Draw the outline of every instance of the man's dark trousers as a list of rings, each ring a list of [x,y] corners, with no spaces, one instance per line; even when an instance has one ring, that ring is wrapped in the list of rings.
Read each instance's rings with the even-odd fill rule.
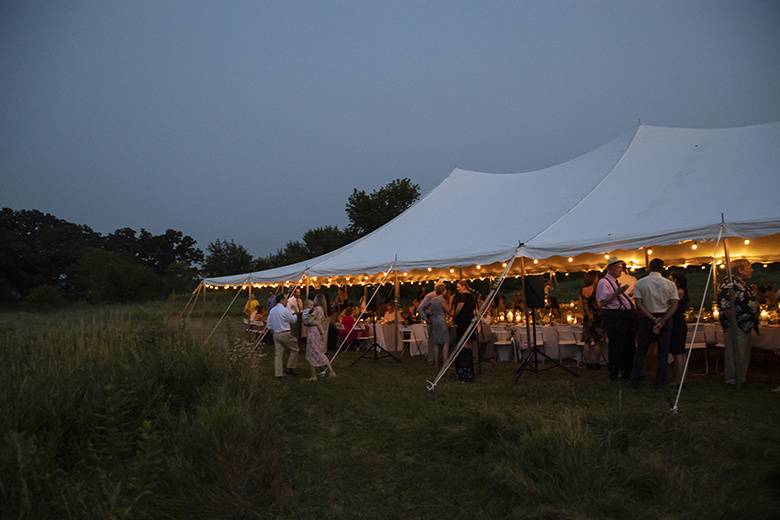
[[[632,370],[635,346],[634,325],[634,312],[630,310],[616,310],[604,309],[602,313],[604,330],[608,338],[608,353],[609,375],[610,380],[616,380],[620,377],[629,378]]]
[[[645,359],[651,341],[657,340],[657,362],[655,384],[655,388],[660,389],[667,383],[667,358],[669,351],[671,342],[672,326],[671,319],[667,322],[657,335],[652,332],[655,322],[640,314],[637,335],[637,349],[634,358],[634,364],[631,376],[631,382],[633,386],[638,386],[642,380]],[[664,316],[664,313],[654,313],[653,316],[659,318]]]

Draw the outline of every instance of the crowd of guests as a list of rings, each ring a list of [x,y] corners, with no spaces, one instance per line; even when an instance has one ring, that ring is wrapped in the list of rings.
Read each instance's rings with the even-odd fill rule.
[[[680,380],[684,368],[687,333],[685,314],[689,304],[687,281],[684,271],[670,271],[666,277],[663,259],[654,259],[649,263],[647,275],[638,280],[627,271],[625,262],[611,257],[604,272],[591,271],[585,273],[580,293],[583,316],[583,363],[588,370],[598,370],[606,360],[610,381],[625,380],[635,387],[642,385],[646,359],[651,343],[656,345],[654,388],[663,388],[669,380],[667,358],[672,359],[675,382]],[[305,342],[306,358],[311,369],[311,382],[322,376],[336,376],[326,354],[328,346],[340,342],[350,346],[358,343],[365,332],[356,327],[357,318],[367,310],[365,296],[356,306],[350,303],[345,289],[339,289],[334,306],[329,304],[325,293],[316,294],[313,300],[303,302],[300,289],[296,289],[289,298],[284,294],[270,294],[267,311],[251,296],[244,309],[250,324],[266,322],[275,347],[274,374],[278,379],[295,373],[299,353]],[[372,316],[384,323],[414,323],[424,320],[428,328],[429,360],[438,366],[449,361],[452,346],[457,345],[485,300],[484,296],[474,293],[466,281],[458,281],[452,294],[443,283],[437,283],[432,291],[420,294],[407,305],[397,309],[391,302],[382,306]],[[771,287],[763,287],[760,291],[746,283],[753,273],[748,260],[735,260],[732,264],[733,284],[725,282],[720,285],[718,295],[720,318],[725,334],[725,375],[727,384],[744,384],[750,359],[750,334],[758,330],[760,298],[774,298]],[[453,361],[458,378],[464,381],[474,380],[472,346],[489,343],[492,335],[488,314],[477,324],[477,331]],[[522,291],[517,293],[509,303],[499,294],[494,302],[497,308],[523,309]],[[548,283],[544,289],[547,303],[555,300]],[[454,327],[454,338],[450,333],[450,321]]]
[[[675,371],[675,382],[680,380],[684,368],[687,331],[685,312],[689,304],[687,281],[684,271],[672,271],[664,278],[664,260],[654,259],[649,263],[647,275],[638,281],[627,273],[625,263],[616,258],[610,258],[603,277],[596,272],[586,273],[580,293],[584,315],[583,324],[584,359],[587,369],[598,369],[603,349],[607,348],[609,380],[625,379],[636,388],[642,384],[644,367],[649,347],[654,342],[657,347],[656,371],[653,385],[657,389],[663,388],[668,380],[667,357],[671,354]],[[744,384],[750,360],[750,336],[752,331],[758,331],[759,315],[759,304],[752,290],[745,282],[752,276],[752,267],[749,261],[741,259],[732,262],[733,284],[726,281],[718,287],[718,303],[720,310],[720,321],[725,334],[724,371],[727,384]]]

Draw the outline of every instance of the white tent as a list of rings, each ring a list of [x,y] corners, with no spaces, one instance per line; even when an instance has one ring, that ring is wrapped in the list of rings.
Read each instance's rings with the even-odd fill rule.
[[[204,283],[215,286],[288,281],[297,280],[307,268],[307,276],[338,276],[379,272],[387,269],[397,257],[396,270],[406,270],[487,264],[512,258],[520,242],[535,236],[572,207],[600,182],[624,153],[633,136],[632,132],[572,160],[546,169],[516,174],[492,174],[456,169],[440,184],[410,208],[388,223],[362,238],[331,253],[303,262],[270,270],[206,279]]]
[[[499,263],[515,254],[544,260],[538,269],[584,269],[604,263],[603,254],[619,252],[643,263],[637,248],[644,246],[664,246],[662,256],[680,261],[707,260],[711,252],[690,247],[689,241],[712,240],[718,233],[725,214],[725,236],[767,237],[734,254],[758,261],[780,261],[780,204],[780,122],[761,125],[723,129],[684,129],[640,125],[637,130],[568,162],[545,169],[518,174],[490,174],[457,169],[420,201],[390,222],[361,239],[321,257],[276,269],[203,280],[207,287],[297,280],[305,270],[308,277],[340,277],[384,272],[397,257],[396,271],[405,271],[461,267],[473,270],[475,264]]]
[[[725,218],[724,236],[757,237],[780,233],[780,122],[762,125],[724,129],[690,129],[641,126],[622,158],[593,191],[549,227],[526,243],[520,254],[534,258],[543,258],[634,249],[643,246],[656,246],[715,239],[721,226],[721,213]]]

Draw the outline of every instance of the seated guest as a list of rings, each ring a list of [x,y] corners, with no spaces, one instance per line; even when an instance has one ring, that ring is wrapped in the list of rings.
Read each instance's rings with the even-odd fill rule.
[[[347,346],[358,340],[359,334],[355,327],[356,321],[354,315],[354,308],[351,304],[347,303],[341,316],[341,323],[342,327],[339,334],[342,339],[347,338],[343,343]]]
[[[391,323],[395,322],[395,309],[394,304],[391,303],[386,305],[384,314],[383,315],[383,323]]]
[[[250,322],[264,322],[266,317],[266,313],[262,305],[258,305],[252,313],[251,313],[249,318]]]
[[[417,308],[419,304],[419,300],[415,297],[410,304],[406,308],[404,312],[405,319],[405,323],[409,325],[419,322],[420,320],[417,314]]]
[[[250,296],[246,303],[244,307],[244,313],[248,319],[252,320],[251,316],[259,306],[259,302],[254,296]]]

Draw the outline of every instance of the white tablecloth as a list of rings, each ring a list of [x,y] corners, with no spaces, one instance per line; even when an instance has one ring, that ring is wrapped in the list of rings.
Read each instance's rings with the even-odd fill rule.
[[[581,346],[582,326],[557,325],[553,326],[536,326],[536,345],[547,355],[555,359],[572,359],[580,361],[582,354]],[[499,341],[506,340],[512,338],[522,348],[528,348],[528,332],[524,325],[515,325],[493,324],[490,329],[497,335]]]
[[[759,325],[759,335],[754,332],[751,335],[751,347],[774,351],[780,351],[780,326],[774,325]],[[709,346],[723,346],[725,343],[725,336],[722,328],[720,324],[712,323],[704,323],[699,326],[703,330],[704,342]],[[689,339],[692,334],[694,324],[688,324],[688,329]]]

